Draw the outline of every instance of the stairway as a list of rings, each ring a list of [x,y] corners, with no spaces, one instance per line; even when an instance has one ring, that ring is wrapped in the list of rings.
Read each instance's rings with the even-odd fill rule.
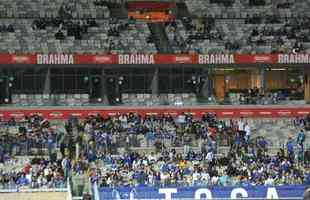
[[[192,16],[191,15],[189,11],[185,2],[178,2],[177,4],[176,2],[177,11],[176,18],[180,19],[180,18]]]
[[[165,26],[164,23],[148,23],[148,26],[151,32],[154,42],[159,53],[172,53],[173,51],[169,44],[168,38],[165,30]]]
[[[107,5],[110,11],[110,14],[111,18],[125,19],[128,18],[128,14],[127,9],[125,3],[120,3],[108,2]]]

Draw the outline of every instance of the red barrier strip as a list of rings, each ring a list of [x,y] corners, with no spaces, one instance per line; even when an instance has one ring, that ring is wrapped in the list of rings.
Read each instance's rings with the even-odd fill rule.
[[[0,54],[0,64],[44,64],[53,65],[62,64],[60,65],[69,64],[123,64],[127,65],[132,64],[138,65],[143,64],[198,64],[202,65],[209,64],[310,64],[310,54],[268,54],[256,55],[224,54],[208,54],[204,55],[192,54],[128,54],[121,55],[107,54],[94,55],[88,54],[34,54],[22,55],[4,54]]]
[[[192,113],[195,117],[200,118],[205,113],[214,113],[220,118],[237,118],[241,117],[256,118],[274,118],[291,117],[305,116],[310,114],[310,107],[291,108],[283,107],[278,107],[274,108],[270,107],[263,107],[259,108],[251,107],[243,108],[245,107],[227,108],[210,108],[204,107],[200,108],[196,107],[181,107],[183,108],[169,107],[143,108],[134,107],[132,108],[128,107],[126,108],[123,107],[119,108],[94,109],[92,108],[86,109],[22,109],[12,109],[0,110],[0,118],[4,119],[8,119],[12,117],[18,118],[22,118],[27,115],[39,114],[45,118],[50,119],[67,119],[71,115],[78,116],[76,117],[82,118],[99,113],[103,116],[110,116],[131,112],[138,113],[143,116],[149,114],[159,115],[164,114],[170,114],[176,116],[182,113]]]

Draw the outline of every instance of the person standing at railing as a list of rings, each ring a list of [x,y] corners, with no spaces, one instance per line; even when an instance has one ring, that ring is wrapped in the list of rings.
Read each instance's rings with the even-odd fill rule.
[[[292,138],[293,137],[289,137],[287,142],[286,145],[287,151],[287,155],[290,161],[290,162],[294,162],[295,155],[294,152],[294,142]]]
[[[61,166],[62,164],[62,168],[64,172],[64,180],[67,180],[68,176],[69,178],[71,174],[71,162],[69,158],[68,157],[67,155],[62,161]]]
[[[56,139],[54,134],[53,136],[53,133],[49,131],[46,140],[48,151],[49,160],[53,162],[54,160],[55,162],[57,158],[56,147]]]
[[[304,144],[306,137],[303,129],[301,129],[298,135],[297,140],[297,144],[302,146],[302,148],[304,148]]]

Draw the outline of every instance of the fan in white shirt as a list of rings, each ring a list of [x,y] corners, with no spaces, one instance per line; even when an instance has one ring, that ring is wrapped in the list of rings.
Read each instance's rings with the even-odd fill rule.
[[[213,158],[213,156],[214,156],[212,151],[209,151],[206,156],[206,160],[209,162],[212,162]]]
[[[245,141],[249,141],[250,140],[251,130],[251,129],[248,123],[247,122],[244,128],[245,134]]]
[[[238,121],[238,131],[244,131],[244,127],[245,128],[243,120],[242,119]]]

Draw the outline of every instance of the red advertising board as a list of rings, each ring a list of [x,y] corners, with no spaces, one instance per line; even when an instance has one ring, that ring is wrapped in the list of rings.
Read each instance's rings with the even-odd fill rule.
[[[310,54],[270,54],[252,55],[230,54],[207,54],[203,55],[199,54],[122,54],[118,55],[114,54],[100,54],[96,55],[88,54],[32,54],[22,55],[4,54],[0,54],[0,64],[26,64],[55,65],[60,64],[64,65],[81,64],[101,64],[99,65],[111,64],[130,65],[132,64],[137,65],[141,64],[145,65],[150,64],[195,64],[206,65],[229,64],[310,64]]]
[[[97,109],[93,108],[77,109],[64,108],[46,109],[4,109],[0,110],[0,118],[4,119],[8,119],[12,117],[18,118],[22,118],[29,115],[38,114],[48,119],[67,119],[71,115],[81,118],[88,117],[86,116],[99,114],[103,116],[114,116],[119,114],[132,112],[141,114],[142,116],[150,114],[155,115],[169,114],[173,116],[177,116],[183,113],[191,113],[194,117],[199,118],[205,113],[212,113],[216,114],[220,118],[237,118],[241,117],[254,118],[277,118],[305,116],[310,114],[310,106],[296,107],[278,107],[266,106],[256,107],[229,106],[225,107],[152,107],[154,108],[146,107],[119,107],[101,108]]]

